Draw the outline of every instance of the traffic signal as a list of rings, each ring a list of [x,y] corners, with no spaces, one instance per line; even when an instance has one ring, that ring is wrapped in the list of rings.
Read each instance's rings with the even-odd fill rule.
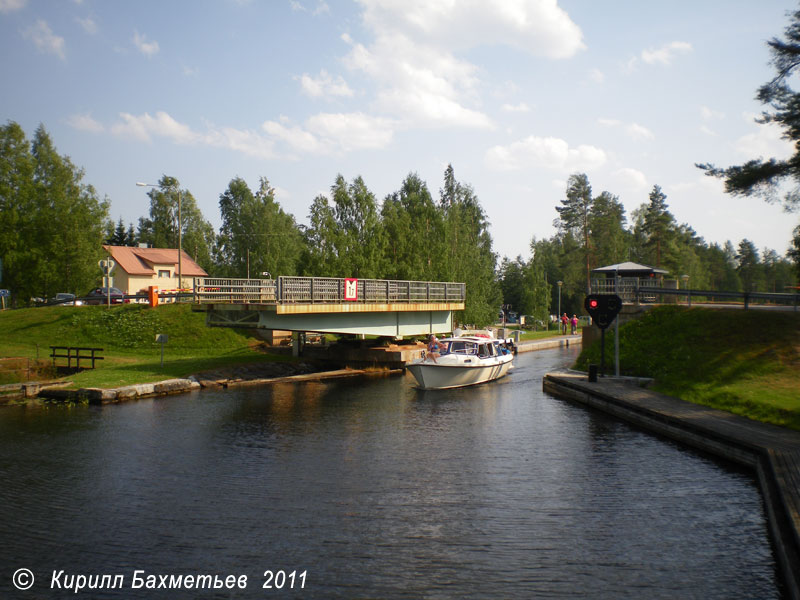
[[[622,301],[620,297],[616,295],[606,295],[594,294],[586,297],[584,305],[592,318],[594,323],[601,329],[606,329],[613,321],[622,308]]]

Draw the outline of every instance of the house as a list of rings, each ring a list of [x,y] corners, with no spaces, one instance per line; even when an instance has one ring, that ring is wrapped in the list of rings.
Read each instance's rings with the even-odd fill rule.
[[[622,298],[623,302],[632,303],[637,301],[637,290],[650,287],[677,287],[677,283],[673,280],[668,281],[663,278],[670,273],[663,269],[631,262],[622,263],[596,268],[591,271],[597,277],[592,280],[592,293],[599,294],[617,294]],[[656,297],[652,295],[639,296],[638,300],[655,301]]]
[[[178,249],[149,248],[103,245],[104,249],[116,263],[117,267],[113,273],[114,286],[126,294],[135,294],[145,291],[151,286],[157,286],[160,292],[178,291],[180,286],[178,280]],[[181,254],[181,263],[180,267],[184,290],[193,290],[193,277],[207,277],[208,273],[199,266],[184,250]]]

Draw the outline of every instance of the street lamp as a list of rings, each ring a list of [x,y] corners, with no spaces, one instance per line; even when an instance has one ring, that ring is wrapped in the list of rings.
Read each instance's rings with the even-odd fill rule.
[[[182,217],[181,212],[182,196],[180,188],[178,185],[178,243],[178,282],[179,286],[178,297],[179,298],[183,288],[182,273]],[[143,187],[161,188],[162,186],[155,184],[150,184],[142,182],[136,182],[136,186]]]
[[[557,321],[557,325],[560,331],[561,308],[561,292],[563,281],[557,281],[558,291],[558,304]]]
[[[681,276],[681,280],[683,281],[684,287],[687,291],[687,304],[690,308],[691,306],[691,293],[688,291],[689,289],[688,283],[690,278],[689,274],[685,274]]]

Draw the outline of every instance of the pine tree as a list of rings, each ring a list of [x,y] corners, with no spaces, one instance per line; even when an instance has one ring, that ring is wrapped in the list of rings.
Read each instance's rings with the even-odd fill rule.
[[[645,246],[650,252],[650,256],[654,256],[654,266],[661,268],[664,257],[671,249],[671,244],[675,236],[675,224],[673,215],[667,210],[668,206],[665,201],[667,197],[661,190],[660,186],[655,185],[649,196],[650,202],[645,211],[643,229],[647,239]]]
[[[108,238],[107,243],[111,245],[118,246],[128,246],[128,237],[126,229],[123,221],[121,217],[120,217],[114,230],[113,234]]]
[[[555,208],[559,214],[560,227],[572,233],[582,241],[582,248],[585,267],[585,289],[588,294],[591,288],[591,266],[590,215],[593,204],[592,189],[586,174],[576,174],[570,176],[567,183],[566,198],[561,201],[561,206]]]

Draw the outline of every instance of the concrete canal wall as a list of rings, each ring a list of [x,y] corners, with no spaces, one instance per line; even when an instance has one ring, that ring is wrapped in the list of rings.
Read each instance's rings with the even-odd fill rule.
[[[760,486],[777,561],[781,569],[788,597],[800,600],[800,432],[751,420],[722,411],[694,404],[640,387],[623,378],[600,378],[596,383],[589,382],[586,374],[572,371],[547,373],[543,380],[543,390],[556,397],[576,402],[600,410],[644,429],[754,469]]]

